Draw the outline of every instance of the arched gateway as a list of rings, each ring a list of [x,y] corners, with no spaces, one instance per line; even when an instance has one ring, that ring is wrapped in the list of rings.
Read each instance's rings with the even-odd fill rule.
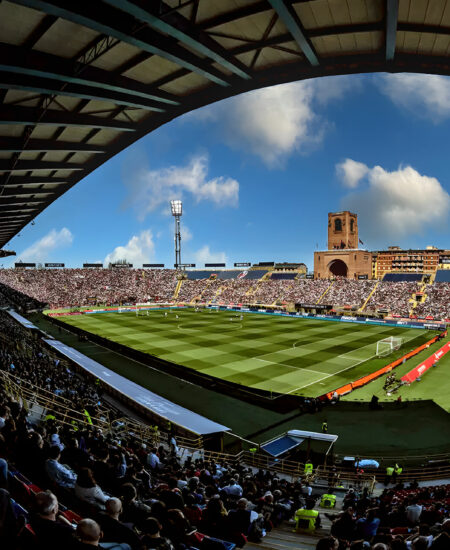
[[[336,260],[332,260],[328,265],[328,270],[330,275],[335,276],[347,277],[348,272],[348,268],[346,264],[343,260],[337,259]]]

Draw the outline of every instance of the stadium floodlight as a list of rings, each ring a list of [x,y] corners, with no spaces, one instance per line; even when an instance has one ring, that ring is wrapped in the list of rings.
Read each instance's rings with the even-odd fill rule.
[[[175,216],[181,216],[182,214],[182,201],[180,200],[171,200],[170,203],[171,203],[171,207],[172,215]]]
[[[181,263],[181,239],[180,222],[180,218],[182,215],[182,200],[170,200],[172,216],[175,218],[175,234],[174,238],[175,242],[175,264],[177,268]]]

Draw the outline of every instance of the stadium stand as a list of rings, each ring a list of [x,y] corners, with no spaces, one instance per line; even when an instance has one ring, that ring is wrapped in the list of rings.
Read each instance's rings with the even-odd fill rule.
[[[298,274],[296,273],[278,273],[274,272],[271,276],[271,280],[294,280]]]
[[[426,285],[417,281],[386,281],[386,277],[375,287],[377,281],[337,278],[333,281],[325,279],[295,279],[295,273],[272,273],[271,279],[261,279],[268,271],[260,270],[248,271],[245,277],[239,278],[242,272],[235,270],[217,272],[217,278],[211,278],[212,271],[186,272],[195,274],[195,278],[182,280],[176,301],[187,303],[194,302],[228,304],[271,304],[302,303],[314,304],[318,302],[336,307],[360,307],[369,299],[364,309],[368,313],[383,310],[395,315],[449,319],[449,301],[450,283],[444,279],[450,277],[450,271],[441,269],[434,283]],[[93,305],[112,305],[142,303],[146,302],[161,303],[173,302],[177,281],[176,270],[164,269],[159,270],[127,269],[0,269],[0,288],[7,299],[19,311],[28,311],[40,309],[47,305],[51,308],[74,307]],[[425,301],[414,308],[413,294],[420,291],[426,295]]]
[[[218,271],[217,274],[217,278],[223,280],[233,279],[237,278],[240,273],[242,273],[242,271],[234,270],[229,270],[227,271]]]
[[[246,273],[245,277],[250,280],[256,280],[261,278],[269,271],[265,270],[261,270],[257,269],[258,270],[250,270]]]
[[[192,280],[207,279],[215,272],[211,271],[188,271],[186,272],[187,278],[188,280]]]
[[[386,282],[421,282],[423,275],[423,273],[386,273],[382,281]]]
[[[434,278],[435,283],[444,282],[450,283],[450,270],[446,269],[439,269],[441,270],[437,270],[436,274],[435,279]]]
[[[426,292],[426,297],[425,302],[418,304],[414,312],[418,317],[425,317],[429,316],[436,319],[450,319],[450,285],[446,282],[434,282],[434,284],[427,287]]]
[[[61,549],[81,549],[80,541],[99,526],[104,534],[102,543],[116,543],[115,548],[149,549],[154,548],[180,550],[192,548],[231,550],[236,546],[262,544],[262,548],[327,548],[346,547],[353,541],[366,541],[364,548],[376,550],[407,548],[405,541],[422,537],[426,548],[441,550],[448,548],[450,529],[449,509],[450,485],[419,487],[417,483],[395,485],[399,480],[386,479],[388,488],[374,492],[362,483],[346,490],[335,488],[344,482],[336,468],[323,473],[326,485],[311,483],[301,474],[292,479],[273,471],[249,467],[244,463],[226,460],[226,456],[205,451],[185,453],[178,450],[177,433],[169,432],[167,444],[145,446],[140,438],[130,430],[115,433],[99,429],[100,423],[117,418],[117,411],[98,406],[104,401],[101,388],[56,361],[54,356],[31,334],[4,312],[0,312],[0,370],[25,381],[30,389],[39,385],[50,393],[58,392],[59,405],[42,419],[28,413],[21,401],[13,398],[4,388],[0,393],[0,484],[8,488],[0,490],[1,508],[5,510],[0,527],[0,540],[8,550]],[[86,411],[85,422],[64,422],[62,400],[68,395],[78,411]],[[300,520],[303,510],[314,509],[315,519],[306,530]],[[335,509],[321,508],[324,493],[337,495]]]
[[[369,295],[377,281],[359,280],[337,279],[331,287],[326,296],[326,302],[331,304],[334,306],[354,306],[361,307],[364,302]]]
[[[413,293],[419,290],[419,286],[417,282],[386,282],[383,280],[378,286],[369,301],[366,307],[366,310],[375,310],[384,309],[396,314],[407,317],[409,317],[409,313],[411,305],[410,302]]]

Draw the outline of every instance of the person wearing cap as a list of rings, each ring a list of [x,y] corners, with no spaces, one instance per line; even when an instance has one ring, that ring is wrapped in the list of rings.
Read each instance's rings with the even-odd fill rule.
[[[304,508],[298,509],[295,513],[294,518],[296,522],[296,526],[293,532],[298,532],[311,533],[320,527],[321,521],[320,516],[318,511],[313,509],[315,504],[313,499],[307,499],[306,503]]]

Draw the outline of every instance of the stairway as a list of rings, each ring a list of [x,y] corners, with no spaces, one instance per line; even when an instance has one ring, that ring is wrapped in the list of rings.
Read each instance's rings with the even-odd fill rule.
[[[176,299],[178,297],[181,287],[183,280],[181,279],[179,279],[176,288],[174,292],[173,298]]]
[[[258,548],[266,550],[315,550],[318,540],[323,537],[330,535],[332,521],[325,516],[325,512],[331,515],[336,515],[342,510],[343,496],[337,494],[336,505],[335,509],[330,509],[322,508],[317,505],[315,507],[319,512],[321,520],[321,527],[312,534],[299,533],[293,532],[295,525],[294,521],[285,522],[271,531],[267,533],[260,543],[252,543],[248,542],[245,546],[246,549],[251,549],[255,550]]]
[[[335,282],[336,281],[332,281],[331,283],[325,290],[319,298],[316,303],[316,304],[320,304],[321,301],[324,297],[329,291],[334,284]]]
[[[369,294],[361,308],[360,308],[359,312],[363,312],[373,294],[374,294],[377,288],[380,283],[380,281],[377,281],[372,290]]]
[[[209,305],[213,302],[215,302],[218,297],[222,292],[225,286],[226,285],[221,285],[223,286],[220,286],[216,292],[216,293],[212,299],[208,302],[208,306]]]

